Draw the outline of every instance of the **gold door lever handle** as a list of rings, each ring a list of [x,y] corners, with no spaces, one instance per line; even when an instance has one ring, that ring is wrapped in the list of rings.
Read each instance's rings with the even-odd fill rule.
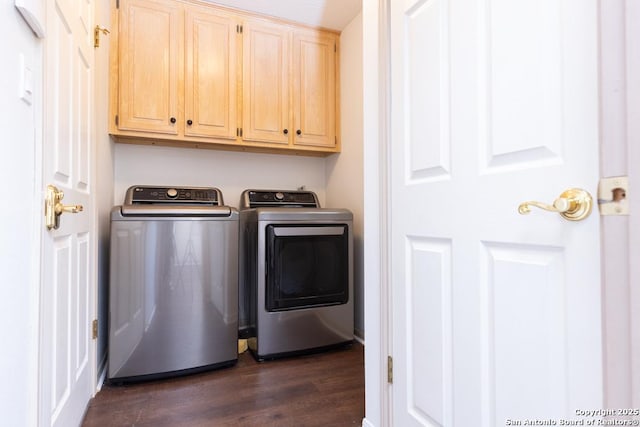
[[[517,211],[521,214],[528,214],[531,210],[531,206],[537,207],[544,210],[558,213],[567,220],[578,221],[585,219],[591,213],[593,202],[592,196],[585,190],[575,188],[565,190],[551,205],[535,201],[527,201],[520,204]]]
[[[83,211],[83,205],[64,205],[60,202],[64,197],[64,193],[52,185],[48,185],[47,188],[45,200],[45,221],[48,230],[54,229],[58,229],[60,224],[60,215],[63,213],[78,213]]]
[[[84,210],[82,205],[64,205],[61,203],[57,203],[55,207],[55,212],[58,216],[59,215],[65,212],[70,213],[78,213]]]

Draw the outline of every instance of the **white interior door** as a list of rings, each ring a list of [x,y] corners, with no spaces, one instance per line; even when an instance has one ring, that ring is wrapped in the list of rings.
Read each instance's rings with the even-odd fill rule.
[[[60,227],[56,230],[43,230],[42,252],[40,399],[40,426],[78,426],[94,389],[95,373],[95,343],[92,339],[91,321],[95,316],[95,217],[93,195],[93,84],[92,67],[94,58],[93,45],[93,4],[88,0],[56,0],[47,2],[47,33],[45,40],[43,187],[51,184],[64,192],[63,205],[82,204],[85,210],[77,214],[65,213],[60,217]]]
[[[518,204],[529,199],[552,203],[566,188],[581,187],[596,195],[598,175],[598,123],[597,0],[400,0],[391,2],[391,202],[392,350],[394,373],[392,392],[392,419],[395,426],[506,426],[515,421],[585,419],[575,414],[577,409],[602,408],[601,313],[599,257],[599,219],[597,210],[582,221],[570,222],[556,213],[535,210],[528,215],[518,215]]]

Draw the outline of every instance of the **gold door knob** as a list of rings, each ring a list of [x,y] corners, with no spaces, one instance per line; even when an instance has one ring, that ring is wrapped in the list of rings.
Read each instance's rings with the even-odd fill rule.
[[[54,229],[58,229],[60,224],[60,215],[65,212],[70,213],[78,213],[84,210],[82,205],[64,205],[60,202],[64,197],[64,193],[51,184],[47,186],[45,201],[45,213],[46,225],[48,230]]]
[[[517,211],[521,214],[528,214],[531,210],[531,205],[544,210],[558,213],[567,220],[576,221],[582,220],[589,216],[592,210],[593,200],[591,195],[585,190],[576,188],[565,190],[551,205],[535,201],[527,201],[520,204]]]

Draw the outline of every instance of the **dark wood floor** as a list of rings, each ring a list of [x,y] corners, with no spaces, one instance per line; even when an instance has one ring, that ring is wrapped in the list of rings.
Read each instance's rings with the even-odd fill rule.
[[[130,426],[281,426],[360,426],[364,413],[364,376],[363,345],[355,343],[351,348],[310,355],[257,363],[248,352],[241,354],[235,366],[179,378],[122,386],[104,386],[91,402],[83,423],[83,427]]]

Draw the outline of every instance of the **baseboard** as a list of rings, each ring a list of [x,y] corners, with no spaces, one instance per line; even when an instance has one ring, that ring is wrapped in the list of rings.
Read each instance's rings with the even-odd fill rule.
[[[105,353],[104,357],[103,357],[98,366],[98,380],[96,386],[96,393],[101,390],[102,386],[104,383],[106,379],[107,371],[107,353]]]
[[[375,427],[374,424],[367,420],[366,416],[362,421],[362,427]]]
[[[358,329],[355,329],[354,332],[354,337],[356,340],[357,341],[363,345],[364,345],[364,332]]]

